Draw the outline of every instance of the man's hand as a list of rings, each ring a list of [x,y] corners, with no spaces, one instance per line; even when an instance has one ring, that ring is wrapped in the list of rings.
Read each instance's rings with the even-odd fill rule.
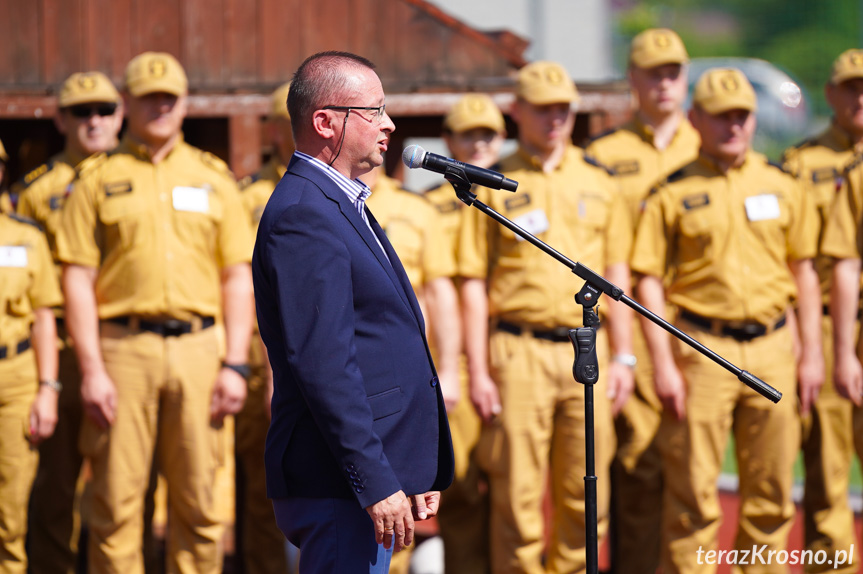
[[[840,357],[837,356],[834,368],[834,382],[838,393],[842,396],[850,400],[858,407],[863,406],[863,367],[855,355],[851,354],[844,354]]]
[[[662,403],[664,408],[673,414],[679,420],[685,419],[686,384],[681,372],[673,361],[670,361],[662,364],[655,364],[655,370],[654,377],[657,394]]]
[[[441,494],[439,491],[431,491],[423,494],[413,495],[410,498],[413,511],[413,517],[415,521],[419,521],[426,520],[437,515],[440,506]]]
[[[612,412],[615,417],[620,411],[633,392],[635,384],[633,368],[611,361],[608,366],[608,388],[607,395],[612,401]]]
[[[822,353],[820,351],[816,353],[804,353],[798,365],[798,370],[799,392],[801,412],[802,415],[808,415],[812,407],[817,399],[824,381],[824,362]]]
[[[484,423],[489,424],[502,410],[501,402],[498,389],[496,384],[489,375],[471,378],[470,387],[470,397],[476,411]]]
[[[374,524],[376,543],[383,544],[386,549],[393,548],[396,553],[413,543],[414,529],[414,522],[411,505],[404,492],[400,490],[385,499],[366,508]]]
[[[460,376],[457,370],[452,372],[439,370],[438,375],[445,406],[447,412],[452,412],[460,399],[461,391]]]
[[[46,385],[41,385],[31,408],[29,426],[30,444],[37,445],[52,435],[56,426],[58,418],[58,401],[59,393]]]
[[[245,380],[239,373],[224,367],[219,372],[213,390],[210,409],[211,421],[218,426],[222,424],[225,416],[238,413],[242,408],[246,397],[247,385]]]
[[[105,430],[114,423],[117,405],[117,391],[114,383],[105,371],[99,371],[82,377],[81,388],[81,396],[85,414],[101,429]]]

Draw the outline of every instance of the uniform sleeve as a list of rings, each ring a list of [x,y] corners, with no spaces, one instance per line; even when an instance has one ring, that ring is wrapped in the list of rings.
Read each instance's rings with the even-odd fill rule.
[[[820,220],[813,199],[813,194],[806,192],[800,182],[794,180],[792,184],[797,199],[796,204],[798,211],[795,216],[788,234],[788,260],[795,260],[813,258],[818,252],[818,238],[820,230]]]
[[[475,208],[463,209],[464,214],[458,240],[458,274],[463,277],[470,278],[487,278],[489,267],[489,251],[488,222],[490,218]],[[477,191],[477,199],[487,204],[489,193],[487,189],[482,188]]]
[[[59,260],[65,263],[95,268],[100,267],[101,257],[96,237],[97,217],[95,195],[94,189],[98,187],[98,177],[94,174],[83,176],[75,182],[72,191],[64,205],[61,217],[61,224],[56,237],[58,256]]]
[[[823,232],[821,246],[821,253],[828,256],[842,259],[851,258],[860,258],[863,251],[861,244],[861,233],[859,204],[860,196],[860,178],[856,172],[853,178],[849,177],[843,185],[834,203]]]
[[[633,241],[633,228],[629,211],[625,199],[615,183],[613,187],[613,198],[611,204],[611,210],[607,232],[607,243],[606,264],[611,265],[629,262]]]
[[[224,211],[218,234],[218,258],[220,266],[224,268],[239,263],[250,263],[254,245],[249,212],[243,201],[237,185],[233,181],[227,180],[222,187],[222,196]]]
[[[62,295],[47,240],[42,233],[34,233],[33,248],[30,252],[34,259],[33,265],[34,271],[33,279],[28,293],[32,308],[60,306],[63,302]]]
[[[16,208],[16,212],[20,215],[37,221],[40,221],[33,200],[33,192],[26,189],[19,192],[18,201]]]
[[[425,270],[425,281],[429,282],[442,277],[453,277],[457,271],[454,253],[449,241],[445,240],[446,234],[441,221],[441,217],[436,208],[429,203],[424,211],[423,219],[425,223],[423,231],[424,238],[423,243],[423,266]]]
[[[632,271],[656,277],[665,277],[667,265],[668,232],[665,220],[662,192],[654,194],[647,199],[645,209],[639,221],[634,241],[630,262]]]

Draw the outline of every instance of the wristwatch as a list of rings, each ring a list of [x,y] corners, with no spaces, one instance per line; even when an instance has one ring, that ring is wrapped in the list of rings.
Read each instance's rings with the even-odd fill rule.
[[[44,385],[52,389],[58,393],[60,393],[63,387],[61,382],[56,379],[46,379],[44,380],[40,380],[40,385]]]
[[[635,355],[631,354],[622,354],[615,354],[613,357],[613,361],[628,367],[634,369],[637,363],[637,359]]]
[[[237,373],[245,379],[248,380],[251,374],[251,367],[247,364],[233,364],[222,361],[222,367],[232,370]]]

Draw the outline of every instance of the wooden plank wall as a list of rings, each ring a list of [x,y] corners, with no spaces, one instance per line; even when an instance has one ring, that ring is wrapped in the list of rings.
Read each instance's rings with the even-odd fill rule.
[[[407,91],[436,86],[471,85],[505,77],[515,66],[481,34],[436,18],[415,1],[393,0],[155,0],[0,0],[0,55],[0,91],[50,91],[73,72],[98,69],[120,83],[127,60],[145,50],[167,51],[177,56],[186,68],[192,90],[200,93],[269,89],[288,79],[305,56],[321,50],[336,49],[361,53],[376,62],[387,90]]]

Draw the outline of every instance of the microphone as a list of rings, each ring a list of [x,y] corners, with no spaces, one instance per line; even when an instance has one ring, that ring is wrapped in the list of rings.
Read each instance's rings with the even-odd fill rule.
[[[483,186],[492,189],[500,189],[515,192],[519,183],[507,178],[498,172],[461,162],[453,159],[428,152],[418,145],[409,145],[403,152],[402,158],[405,165],[411,169],[420,168],[439,173],[445,174],[448,168],[458,170],[465,176],[469,183]]]

